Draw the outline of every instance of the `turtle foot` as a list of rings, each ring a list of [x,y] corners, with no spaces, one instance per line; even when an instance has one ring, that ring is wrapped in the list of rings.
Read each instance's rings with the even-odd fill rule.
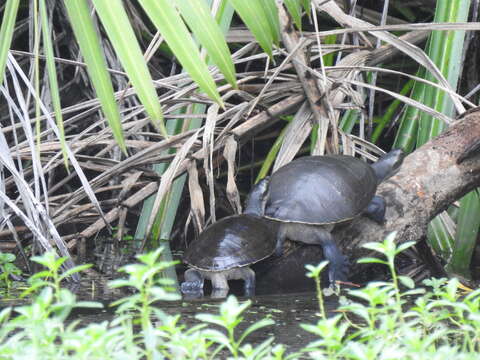
[[[382,197],[375,195],[372,199],[367,208],[365,211],[366,215],[371,219],[376,222],[380,225],[383,225],[385,222],[385,216],[386,208],[385,201]]]
[[[331,286],[335,285],[336,281],[347,281],[350,266],[350,262],[346,256],[342,255],[341,258],[336,260],[335,264],[330,264],[329,269],[329,276],[330,286]]]
[[[203,292],[203,282],[196,280],[194,281],[186,281],[181,283],[181,292],[185,294],[187,294]]]

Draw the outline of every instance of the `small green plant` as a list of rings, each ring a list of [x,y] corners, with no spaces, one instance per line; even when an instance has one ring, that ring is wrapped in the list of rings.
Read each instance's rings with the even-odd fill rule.
[[[163,262],[158,260],[164,248],[160,248],[155,251],[137,256],[140,263],[127,265],[121,268],[119,271],[128,274],[128,278],[115,280],[110,283],[111,288],[129,287],[134,288],[137,292],[129,297],[123,298],[113,303],[112,306],[118,306],[117,313],[123,315],[127,315],[129,311],[134,311],[138,316],[145,341],[145,353],[147,359],[153,359],[160,355],[158,349],[159,344],[158,339],[155,335],[155,326],[153,325],[151,317],[153,309],[152,303],[160,301],[168,301],[181,299],[178,295],[172,292],[173,280],[166,278],[161,278],[160,274],[167,268],[174,265],[177,262]]]
[[[395,257],[402,251],[413,245],[411,241],[397,246],[395,242],[395,233],[391,233],[382,243],[369,243],[364,246],[381,254],[385,259],[371,258],[361,259],[358,263],[379,263],[388,266],[392,278],[392,282],[372,282],[362,289],[348,291],[349,300],[343,299],[343,303],[338,310],[343,313],[327,319],[323,318],[315,325],[301,324],[303,329],[319,336],[319,340],[313,342],[300,352],[307,352],[312,358],[325,359],[386,359],[395,358],[418,359],[447,359],[451,358],[474,359],[479,350],[478,338],[480,322],[480,290],[474,291],[464,298],[459,295],[459,283],[457,279],[432,279],[424,281],[424,286],[432,289],[416,288],[412,279],[397,274],[394,265]],[[319,277],[320,273],[314,273],[315,276]]]
[[[324,319],[326,318],[323,299],[323,295],[321,287],[321,279],[320,275],[324,268],[328,265],[328,261],[323,261],[316,266],[310,265],[306,265],[307,272],[306,276],[314,279],[316,286],[316,291],[319,307],[321,317]]]
[[[15,255],[8,253],[4,253],[0,252],[0,286],[6,288],[8,295],[12,285],[11,275],[21,275],[21,271],[14,263],[15,259],[16,259]]]
[[[218,315],[210,314],[199,314],[195,317],[202,322],[217,325],[226,330],[226,335],[221,331],[210,329],[203,332],[207,338],[219,345],[213,354],[216,354],[224,348],[228,349],[235,359],[239,358],[239,353],[246,353],[253,354],[253,349],[249,346],[241,346],[248,335],[264,327],[273,325],[274,321],[270,319],[263,319],[256,322],[250,326],[237,338],[234,331],[243,319],[242,314],[251,304],[250,300],[240,304],[235,296],[229,296],[227,300],[220,305],[220,310]],[[268,338],[260,347],[266,351],[268,347],[273,341],[273,338]]]
[[[412,244],[408,243],[396,246],[393,235],[389,235],[383,243],[367,244],[367,248],[379,252],[382,259],[370,258],[361,261],[385,264],[390,269],[392,282],[373,282],[361,289],[348,291],[348,296],[343,298],[336,314],[326,314],[320,289],[320,275],[326,264],[322,263],[317,266],[307,266],[307,276],[313,277],[317,285],[320,314],[316,324],[300,324],[299,332],[308,331],[317,338],[297,352],[289,352],[286,346],[274,343],[273,336],[256,345],[248,343],[249,335],[274,324],[272,319],[261,319],[247,327],[241,326],[245,313],[250,310],[251,300],[240,301],[232,295],[221,303],[217,313],[196,314],[197,325],[185,326],[179,314],[168,314],[160,308],[165,301],[179,299],[173,292],[172,282],[159,276],[165,268],[174,263],[159,261],[162,249],[138,256],[139,263],[125,266],[121,271],[126,274],[126,278],[112,282],[112,287],[126,287],[136,290],[133,294],[117,301],[114,319],[82,326],[78,321],[66,321],[74,307],[102,307],[99,303],[79,302],[72,293],[61,287],[61,283],[71,274],[87,267],[81,266],[61,274],[63,260],[50,253],[33,259],[46,268],[31,278],[27,294],[34,294],[31,305],[0,310],[0,359],[36,358],[41,359],[145,359],[206,360],[215,359],[288,360],[304,358],[349,360],[380,359],[477,359],[480,348],[478,339],[480,332],[480,289],[465,295],[460,294],[458,279],[427,279],[421,288],[416,288],[412,280],[398,275],[393,264],[398,253]]]

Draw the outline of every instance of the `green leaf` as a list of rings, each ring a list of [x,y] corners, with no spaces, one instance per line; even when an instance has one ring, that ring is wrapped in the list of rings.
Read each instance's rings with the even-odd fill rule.
[[[88,6],[86,0],[64,0],[65,5],[69,18],[83,57],[87,65],[87,69],[104,113],[109,125],[116,140],[123,152],[126,152],[126,148],[121,124],[119,111],[115,100],[114,93],[110,77],[107,70],[107,66],[100,46],[100,42],[93,24]]]
[[[415,245],[416,242],[412,241],[408,241],[408,242],[403,243],[399,245],[398,246],[396,250],[396,254],[400,253],[405,250]]]
[[[210,10],[204,0],[192,0],[188,1],[182,0],[176,0],[176,3],[183,17],[195,36],[195,37],[208,52],[209,57],[218,67],[224,75],[228,82],[235,88],[237,88],[235,68],[223,33],[217,23],[211,15]]]
[[[384,252],[385,254],[385,245],[384,247],[383,243],[377,242],[371,242],[363,245],[362,246],[362,247],[379,252],[383,254]]]
[[[470,269],[470,265],[480,226],[480,197],[477,191],[472,191],[463,197],[460,201],[460,207],[459,211],[455,237],[455,244],[451,258],[446,268],[449,273],[457,274],[467,278],[471,278]]]
[[[372,135],[372,142],[375,143],[379,140],[380,136],[387,124],[391,123],[395,118],[395,114],[397,113],[397,109],[400,107],[401,103],[400,99],[395,99],[387,108],[384,113],[378,121],[374,131]],[[411,78],[403,87],[400,92],[401,95],[407,96],[413,86],[414,82]]]
[[[309,15],[309,18],[311,13],[310,0],[302,0],[303,4],[303,7],[307,14],[308,17]]]
[[[239,343],[242,343],[243,341],[247,336],[255,331],[268,326],[274,325],[276,323],[271,319],[263,319],[261,320],[256,322],[250,326],[244,331],[239,340]]]
[[[129,21],[121,0],[112,0],[108,1],[100,0],[92,0],[97,12],[120,61],[126,72],[137,94],[152,122],[162,135],[168,137],[163,120],[163,115],[156,91],[141,50]]]
[[[58,86],[57,75],[55,64],[53,48],[51,38],[51,33],[49,27],[49,22],[47,14],[45,0],[40,0],[40,7],[39,5],[40,12],[44,49],[46,58],[46,62],[51,96],[54,110],[56,123],[59,131],[59,136],[65,167],[68,171],[68,158],[64,131],[62,111],[60,99],[60,91]]]
[[[362,258],[357,261],[359,263],[377,263],[381,264],[388,265],[388,262],[384,261],[380,259],[376,258],[366,257],[368,258]]]
[[[398,276],[398,280],[406,287],[410,289],[413,289],[415,287],[415,283],[414,282],[410,277],[404,276]]]
[[[285,135],[288,128],[288,123],[282,130],[280,134],[276,138],[274,143],[270,149],[265,159],[263,160],[262,165],[256,178],[255,183],[257,183],[261,180],[268,175],[268,173],[273,165],[280,149],[284,140]]]
[[[83,271],[93,266],[91,265],[93,264],[84,264],[76,266],[72,268],[71,268],[63,273],[60,278],[63,279],[64,279],[75,273],[78,273]]]
[[[442,220],[441,216],[437,216],[428,224],[427,237],[429,244],[437,254],[445,259],[450,258],[453,250],[454,244],[454,240],[452,235],[448,229],[447,224]]]
[[[268,17],[265,13],[263,8],[259,1],[230,0],[230,2],[243,21],[250,30],[264,51],[272,58],[272,45],[273,39]]]
[[[195,315],[195,318],[203,322],[206,322],[211,324],[215,324],[221,326],[221,327],[225,327],[225,325],[221,318],[219,318],[219,316],[211,314],[201,314],[203,313]]]
[[[299,1],[300,0],[284,0],[284,4],[285,4],[288,11],[292,17],[295,24],[297,28],[301,31],[302,29],[302,19],[301,21],[302,13],[302,7]]]
[[[263,8],[265,15],[267,18],[268,24],[271,32],[272,38],[274,43],[278,45],[280,40],[280,24],[278,16],[278,11],[274,0],[263,0],[259,2]]]
[[[5,73],[5,69],[8,53],[10,47],[16,20],[17,12],[19,4],[19,0],[7,0],[5,6],[4,13],[0,30],[0,86],[3,82],[4,75]]]
[[[170,0],[138,0],[149,17],[161,33],[179,61],[192,78],[208,96],[215,100],[219,105],[223,107],[223,103],[217,90],[216,85],[208,70],[207,66],[200,56],[197,46],[193,40],[184,23]]]

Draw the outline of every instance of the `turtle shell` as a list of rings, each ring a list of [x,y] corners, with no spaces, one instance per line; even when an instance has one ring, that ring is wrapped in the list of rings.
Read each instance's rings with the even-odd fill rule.
[[[271,255],[275,249],[276,235],[273,222],[257,216],[244,214],[226,217],[216,222],[205,229],[189,246],[184,255],[184,261],[188,264],[195,268],[206,271],[222,271],[237,267],[247,266],[257,262]]]
[[[285,222],[293,222],[313,224],[330,224],[337,223],[351,219],[360,214],[368,205],[375,194],[377,186],[377,179],[372,167],[363,161],[352,156],[338,155],[330,155],[326,156],[308,156],[297,159],[283,166],[271,176],[265,212],[266,217]]]

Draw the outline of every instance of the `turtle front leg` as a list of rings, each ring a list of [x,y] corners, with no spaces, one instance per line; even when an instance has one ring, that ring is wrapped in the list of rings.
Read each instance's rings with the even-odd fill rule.
[[[244,281],[244,288],[245,296],[250,297],[255,295],[255,284],[256,286],[255,272],[249,267],[245,267],[238,270],[241,272],[240,276]]]
[[[181,289],[182,293],[186,294],[199,293],[203,293],[204,279],[203,275],[197,270],[192,268],[185,271],[184,275],[185,281],[181,283]]]
[[[285,240],[287,236],[288,228],[289,224],[283,224],[279,226],[276,237],[276,242],[275,255],[279,257],[283,255]]]
[[[328,274],[329,278],[330,286],[333,286],[337,280],[342,281],[346,281],[348,272],[349,264],[347,257],[343,255],[337,246],[335,242],[332,234],[326,231],[321,232],[323,233],[318,233],[321,247],[322,245],[323,252],[325,259],[329,261],[328,270]]]
[[[385,219],[386,205],[384,198],[379,196],[375,195],[372,199],[367,208],[365,211],[365,214],[374,221],[378,223],[379,224],[383,224]]]
[[[292,240],[314,245],[321,245],[325,259],[329,261],[328,270],[328,274],[330,285],[334,285],[337,280],[343,281],[347,280],[348,266],[349,265],[348,260],[340,251],[335,242],[333,235],[324,227],[315,225],[299,224],[290,223],[285,225],[287,232],[287,237]]]

